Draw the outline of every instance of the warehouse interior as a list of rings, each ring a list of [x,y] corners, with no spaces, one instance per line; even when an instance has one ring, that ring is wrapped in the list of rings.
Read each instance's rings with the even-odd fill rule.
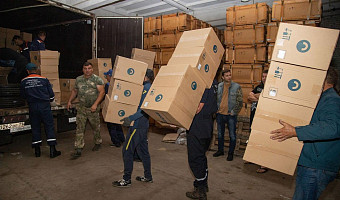
[[[227,161],[228,149],[232,146],[227,125],[223,145],[225,156],[215,157],[215,153],[219,151],[218,124],[214,120],[211,142],[206,154],[209,171],[209,192],[205,192],[209,199],[293,199],[297,176],[296,166],[303,144],[294,139],[284,144],[272,145],[268,135],[255,134],[281,126],[277,122],[280,117],[305,125],[309,124],[320,97],[324,79],[330,62],[335,66],[335,70],[340,74],[340,41],[335,31],[340,31],[340,1],[336,0],[25,0],[5,0],[0,3],[0,60],[6,60],[4,48],[21,52],[12,40],[13,36],[18,35],[30,42],[34,41],[42,29],[46,34],[46,51],[30,52],[31,62],[40,67],[40,75],[48,78],[56,97],[52,109],[58,151],[62,152],[60,157],[49,159],[49,149],[44,132],[45,127],[41,124],[42,136],[41,157],[37,159],[31,146],[32,133],[29,116],[29,105],[20,95],[20,82],[26,67],[0,65],[0,200],[25,199],[176,199],[187,199],[186,192],[193,189],[192,183],[195,179],[188,162],[187,134],[196,112],[196,108],[206,88],[210,88],[214,79],[223,83],[222,70],[230,70],[232,81],[237,83],[242,90],[242,101],[236,124],[236,142],[234,158],[231,162]],[[142,162],[133,162],[132,186],[124,189],[113,187],[112,183],[124,175],[124,146],[114,147],[106,123],[122,123],[121,111],[130,116],[139,108],[149,115],[148,144],[151,160],[153,183],[136,182],[135,177],[144,174]],[[100,105],[100,131],[102,142],[100,151],[91,151],[94,139],[92,126],[87,122],[85,133],[85,145],[80,158],[73,159],[77,123],[75,119],[80,98],[73,99],[71,112],[67,110],[77,78],[83,74],[82,66],[85,61],[92,63],[94,71],[110,88]],[[313,82],[312,94],[292,95],[285,91],[284,96],[272,97],[272,85],[267,95],[262,93],[263,102],[270,102],[271,108],[259,104],[261,112],[255,116],[255,125],[251,126],[252,103],[247,96],[262,83],[264,71],[269,70],[268,75],[277,74],[280,66],[290,74],[301,72],[299,79]],[[306,30],[321,47],[330,44],[328,48],[309,57],[287,55],[287,63],[278,49],[285,35],[280,40],[280,24],[302,34]],[[132,91],[142,91],[144,74],[147,69],[153,70],[156,84],[151,86],[152,92],[146,95],[145,100],[140,102],[140,94],[129,99],[124,97],[117,101],[117,95],[131,96],[117,90],[127,82]],[[326,188],[319,199],[325,200],[340,199],[340,170],[337,176]],[[192,79],[197,84],[188,89],[183,86],[186,82],[191,83]],[[316,39],[318,30],[329,37]],[[282,84],[274,79],[266,79],[271,85]],[[119,74],[118,67],[127,72],[131,77]],[[109,69],[114,69],[109,82],[106,75]],[[161,106],[155,102],[164,100],[170,102]],[[129,133],[129,129],[123,126],[123,132],[126,137]],[[158,90],[162,92],[163,96],[151,96]],[[23,72],[14,80],[13,73]],[[290,71],[285,64],[297,67]],[[266,167],[264,172],[258,172],[259,167]],[[165,94],[173,95],[169,101]],[[340,80],[334,88],[340,88]],[[213,43],[214,50],[208,49]],[[278,125],[272,126],[274,120]],[[129,74],[132,65],[133,73]]]

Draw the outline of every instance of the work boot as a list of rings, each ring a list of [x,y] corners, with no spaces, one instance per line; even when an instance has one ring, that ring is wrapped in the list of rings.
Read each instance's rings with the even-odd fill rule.
[[[233,153],[228,153],[227,161],[232,161],[233,159]]]
[[[101,145],[102,144],[95,144],[95,145],[92,149],[92,151],[98,151],[100,149]]]
[[[219,150],[217,152],[213,154],[213,157],[218,157],[224,155],[224,152]]]
[[[202,200],[207,200],[207,197],[206,192],[204,188],[200,189],[195,187],[194,190],[195,191],[190,192],[186,192],[186,195],[188,198]]]
[[[55,145],[51,145],[50,148],[50,158],[54,158],[60,155],[61,155],[61,151],[57,151],[55,147]]]
[[[116,187],[126,188],[131,186],[131,180],[125,181],[127,180],[122,179],[117,181],[112,182],[112,184],[115,188]]]
[[[41,153],[40,146],[35,146],[35,157],[40,157],[41,155]]]
[[[81,155],[82,149],[78,148],[77,148],[75,152],[71,154],[72,158],[72,159],[76,159],[80,157]]]
[[[143,176],[138,176],[137,175],[136,180],[142,182],[153,183],[153,180],[151,179],[149,179]]]

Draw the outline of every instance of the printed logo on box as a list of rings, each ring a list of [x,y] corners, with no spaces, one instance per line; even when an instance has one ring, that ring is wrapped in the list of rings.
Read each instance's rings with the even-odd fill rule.
[[[283,74],[283,69],[279,67],[278,66],[274,73],[274,77],[277,78],[281,79]]]
[[[216,53],[217,53],[218,49],[217,50],[217,45],[214,45],[213,48],[213,52]]]
[[[297,50],[302,53],[305,53],[309,51],[311,47],[311,45],[309,41],[307,40],[302,40],[298,42],[296,46]]]
[[[163,96],[164,95],[160,94],[156,96],[155,99],[156,102],[160,102],[163,98]]]
[[[125,96],[128,97],[131,95],[131,91],[129,90],[125,90],[124,93]]]
[[[103,67],[107,67],[107,63],[102,64],[105,66]]]
[[[194,80],[191,85],[192,90],[196,90],[197,88],[197,84]]]
[[[119,110],[118,113],[119,116],[122,117],[125,115],[125,111],[123,110]]]
[[[133,68],[129,68],[127,71],[128,75],[133,75],[135,71],[134,70]]]
[[[292,31],[293,30],[291,30],[287,28],[286,28],[283,33],[282,38],[282,39],[289,40],[290,40],[291,35]]]
[[[205,72],[209,72],[209,65],[207,63],[205,66]]]
[[[300,89],[301,87],[301,82],[297,79],[291,79],[288,83],[288,88],[292,91],[296,91]]]

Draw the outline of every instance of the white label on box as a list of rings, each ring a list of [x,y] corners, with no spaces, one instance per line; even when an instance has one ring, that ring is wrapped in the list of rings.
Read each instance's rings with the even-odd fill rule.
[[[270,88],[269,95],[270,96],[275,97],[277,93],[277,89],[275,88]]]
[[[279,46],[283,46],[284,45],[284,41],[286,40],[282,39],[279,39],[277,40],[276,41],[276,45]]]
[[[201,64],[197,64],[199,65],[197,67],[199,71],[201,68]]]
[[[144,107],[147,107],[149,102],[145,102],[144,105]]]
[[[118,95],[114,95],[114,98],[113,98],[116,102],[118,99]]]
[[[277,56],[277,58],[284,59],[285,57],[285,55],[286,51],[284,50],[279,50]]]
[[[69,123],[76,122],[76,117],[71,117],[73,118],[69,118]]]

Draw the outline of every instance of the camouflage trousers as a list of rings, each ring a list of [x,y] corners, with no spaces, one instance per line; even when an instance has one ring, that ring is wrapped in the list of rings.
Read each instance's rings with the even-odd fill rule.
[[[77,112],[76,121],[77,125],[75,141],[75,148],[83,148],[85,144],[84,141],[84,137],[87,120],[88,120],[94,132],[94,143],[97,144],[101,144],[102,142],[101,136],[100,133],[100,123],[99,110],[100,110],[99,106],[95,112],[91,112],[91,109],[83,106],[78,106],[77,108]]]

